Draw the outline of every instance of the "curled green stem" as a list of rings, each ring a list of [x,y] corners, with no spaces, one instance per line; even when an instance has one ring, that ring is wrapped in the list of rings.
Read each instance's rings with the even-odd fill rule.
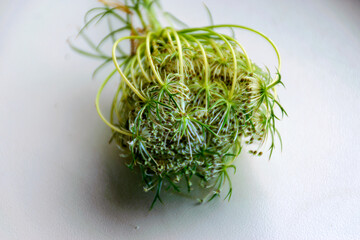
[[[116,72],[116,69],[110,73],[101,86],[98,91],[95,102],[96,108],[97,111],[100,117],[104,122],[106,124],[112,129],[115,131],[125,135],[132,136],[132,133],[126,130],[122,129],[119,128],[110,123],[103,115],[100,109],[99,102],[100,97],[103,90],[106,85],[111,78]]]
[[[113,61],[115,65],[117,71],[118,71],[125,82],[130,88],[142,101],[146,101],[146,98],[132,85],[123,72],[119,66],[118,62],[117,64],[116,53],[117,45],[122,41],[128,39],[140,39],[145,37],[137,36],[127,36],[119,39],[114,43],[112,51],[112,55]]]
[[[136,53],[137,57],[137,60],[141,71],[143,75],[148,82],[152,82],[151,81],[148,75],[144,69],[141,58],[141,51],[143,47],[144,49],[145,43],[142,43],[137,49]]]
[[[216,25],[205,27],[208,28],[238,28],[250,31],[255,33],[259,35],[269,42],[273,48],[277,56],[278,64],[278,70],[280,73],[281,67],[281,57],[279,52],[276,46],[272,40],[263,33],[254,29],[244,26],[240,25],[228,24],[225,24],[221,25]]]
[[[152,57],[150,49],[150,43],[151,37],[154,33],[153,32],[149,32],[146,37],[146,52],[147,58],[151,67],[152,70],[158,82],[162,87],[164,84],[160,76],[160,75],[157,70],[152,59]]]

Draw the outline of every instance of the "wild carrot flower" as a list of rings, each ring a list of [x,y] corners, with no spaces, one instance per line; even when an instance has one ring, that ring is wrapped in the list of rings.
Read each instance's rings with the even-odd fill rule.
[[[87,11],[85,27],[79,32],[94,49],[95,53],[86,52],[71,45],[73,49],[83,54],[105,60],[95,72],[104,66],[112,62],[115,68],[105,80],[99,90],[96,100],[97,109],[100,116],[113,132],[112,138],[122,150],[128,152],[130,168],[138,168],[142,174],[145,191],[155,190],[155,197],[151,207],[160,197],[160,193],[163,186],[179,192],[182,180],[186,183],[187,191],[191,191],[193,179],[198,177],[201,186],[209,188],[209,196],[201,201],[210,200],[219,195],[225,183],[229,183],[229,190],[226,196],[230,199],[232,191],[231,179],[228,172],[229,168],[235,169],[233,162],[245,144],[251,145],[250,154],[261,156],[260,148],[270,135],[270,157],[274,147],[275,135],[280,136],[274,125],[278,118],[275,114],[275,108],[279,108],[283,114],[287,114],[279,103],[275,90],[277,84],[282,84],[280,74],[281,65],[279,52],[273,42],[265,35],[253,29],[238,25],[213,25],[205,27],[176,29],[170,26],[162,27],[157,19],[154,9],[156,1],[146,0],[132,0],[125,3],[101,1],[106,5]],[[216,31],[220,28],[243,29],[251,31],[261,36],[272,45],[278,58],[278,71],[276,77],[272,77],[269,70],[261,68],[251,61],[244,48],[234,37]],[[110,120],[106,119],[100,111],[99,99],[104,87],[117,72],[122,80],[115,92],[112,104]],[[100,21],[108,16],[110,31],[97,46],[88,39],[84,33],[87,26],[96,20]],[[100,50],[104,41],[113,41],[111,57]],[[130,42],[130,52],[123,51],[123,44],[126,40]],[[126,37],[116,38],[117,34],[127,32]],[[165,15],[179,23],[178,19],[167,13]],[[136,17],[142,26],[134,25]],[[113,28],[113,20],[117,21],[117,28]],[[92,18],[88,19],[91,14],[95,14]]]

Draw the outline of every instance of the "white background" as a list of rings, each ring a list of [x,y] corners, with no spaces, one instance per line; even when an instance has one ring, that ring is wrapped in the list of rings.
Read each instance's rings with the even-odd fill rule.
[[[158,204],[150,213],[148,209],[153,194],[143,193],[139,176],[130,172],[120,161],[116,147],[107,143],[111,133],[96,114],[94,98],[104,76],[104,71],[93,80],[90,75],[99,62],[79,55],[70,50],[66,42],[69,37],[83,48],[85,44],[73,38],[82,24],[84,12],[98,4],[89,0],[40,1],[1,0],[0,5],[0,239],[266,239],[360,239],[360,174],[359,127],[360,113],[359,95],[360,85],[360,2],[355,0],[273,1],[226,1],[206,0],[216,23],[234,23],[250,26],[264,32],[277,43],[283,58],[282,76],[287,89],[279,89],[280,98],[289,115],[278,126],[284,141],[283,152],[277,147],[270,162],[267,157],[255,158],[242,154],[236,164],[238,172],[232,177],[234,188],[230,203],[221,199],[198,207],[192,200],[172,195],[164,196],[165,205]],[[206,13],[200,0],[163,1],[165,8],[192,26],[208,25]],[[238,32],[238,38],[248,49],[250,56],[260,64],[267,63],[274,72],[276,59],[268,45],[252,34]],[[109,95],[101,100],[106,112],[111,92],[108,88]]]

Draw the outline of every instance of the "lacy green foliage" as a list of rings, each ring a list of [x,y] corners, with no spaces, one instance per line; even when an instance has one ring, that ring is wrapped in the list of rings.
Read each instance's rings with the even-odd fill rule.
[[[270,138],[270,157],[275,145],[275,136],[281,137],[275,127],[275,122],[279,119],[275,114],[275,108],[279,108],[282,114],[287,114],[277,99],[275,86],[282,84],[279,71],[273,80],[268,69],[263,70],[250,60],[243,46],[233,37],[214,31],[218,28],[241,28],[257,33],[270,43],[274,48],[280,64],[280,56],[273,42],[260,32],[243,26],[233,25],[214,25],[207,27],[176,30],[172,27],[161,27],[154,13],[154,1],[138,0],[122,5],[118,3],[112,8],[108,6],[92,9],[85,16],[85,27],[79,32],[93,49],[95,53],[86,52],[71,45],[73,49],[83,54],[105,60],[94,73],[112,61],[116,68],[108,77],[100,88],[97,98],[97,108],[101,117],[113,130],[113,139],[130,157],[129,168],[138,167],[141,171],[145,191],[155,190],[155,197],[151,207],[160,199],[161,187],[166,186],[180,192],[180,181],[185,180],[188,192],[192,189],[192,181],[194,177],[200,178],[200,186],[209,189],[209,195],[200,201],[209,201],[219,195],[225,183],[229,182],[229,191],[225,198],[230,198],[232,191],[231,181],[228,172],[229,168],[235,169],[233,162],[240,152],[244,144],[250,145],[250,154],[261,156],[260,147]],[[116,72],[120,73],[121,81],[113,99],[110,122],[104,118],[99,107],[99,97],[105,85]],[[83,30],[92,22],[101,20],[108,16],[109,33],[96,45],[85,36]],[[105,41],[113,41],[112,55],[108,56],[99,49]],[[126,40],[130,40],[131,46],[130,53],[126,53],[119,45]],[[143,27],[135,27],[132,19],[137,16]],[[169,17],[184,26],[180,21],[169,13],[164,13]],[[116,34],[126,32],[128,36],[117,39]],[[117,20],[118,28],[114,29],[111,20]],[[95,14],[93,18],[88,19],[89,14]]]

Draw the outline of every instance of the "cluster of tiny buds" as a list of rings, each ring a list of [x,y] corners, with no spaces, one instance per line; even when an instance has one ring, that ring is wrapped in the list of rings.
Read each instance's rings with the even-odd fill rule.
[[[262,156],[263,152],[259,151],[259,152],[256,150],[249,150],[249,153],[253,155],[255,155]]]
[[[122,106],[127,106],[127,111],[118,108],[118,112],[129,112],[126,116],[129,127],[135,135],[140,136],[129,141],[128,145],[133,150],[132,154],[136,165],[140,165],[154,177],[166,174],[173,183],[178,183],[185,177],[189,188],[191,188],[190,176],[197,174],[201,176],[203,186],[210,184],[206,181],[219,175],[225,165],[223,156],[231,152],[234,146],[239,142],[250,145],[262,140],[265,131],[259,120],[252,119],[255,110],[253,100],[256,93],[256,86],[253,82],[254,74],[249,73],[246,69],[238,68],[237,73],[238,78],[234,94],[235,98],[230,100],[226,99],[234,74],[233,62],[227,60],[233,57],[225,46],[220,46],[224,58],[219,58],[218,53],[208,54],[209,76],[209,87],[205,91],[201,90],[205,77],[203,59],[202,54],[197,47],[187,47],[183,52],[184,79],[180,82],[178,54],[172,54],[174,47],[165,41],[163,42],[151,43],[155,46],[152,53],[153,63],[158,70],[160,78],[164,80],[164,86],[159,86],[156,81],[156,77],[148,61],[143,61],[142,69],[138,66],[128,78],[134,77],[133,81],[139,83],[146,82],[141,71],[145,70],[152,81],[140,85],[143,93],[150,99],[154,99],[162,104],[146,106],[144,102],[138,100],[138,96],[132,92],[126,96],[126,100]],[[231,108],[230,112],[225,113],[229,102],[237,104],[235,108]],[[250,154],[259,156],[263,154],[257,150],[249,150]],[[239,62],[246,60],[240,52],[236,52]],[[154,188],[151,184],[144,187],[145,192]],[[211,91],[211,97],[205,95],[207,91]],[[216,189],[214,193],[219,194],[221,189]],[[221,102],[227,103],[221,106]]]

